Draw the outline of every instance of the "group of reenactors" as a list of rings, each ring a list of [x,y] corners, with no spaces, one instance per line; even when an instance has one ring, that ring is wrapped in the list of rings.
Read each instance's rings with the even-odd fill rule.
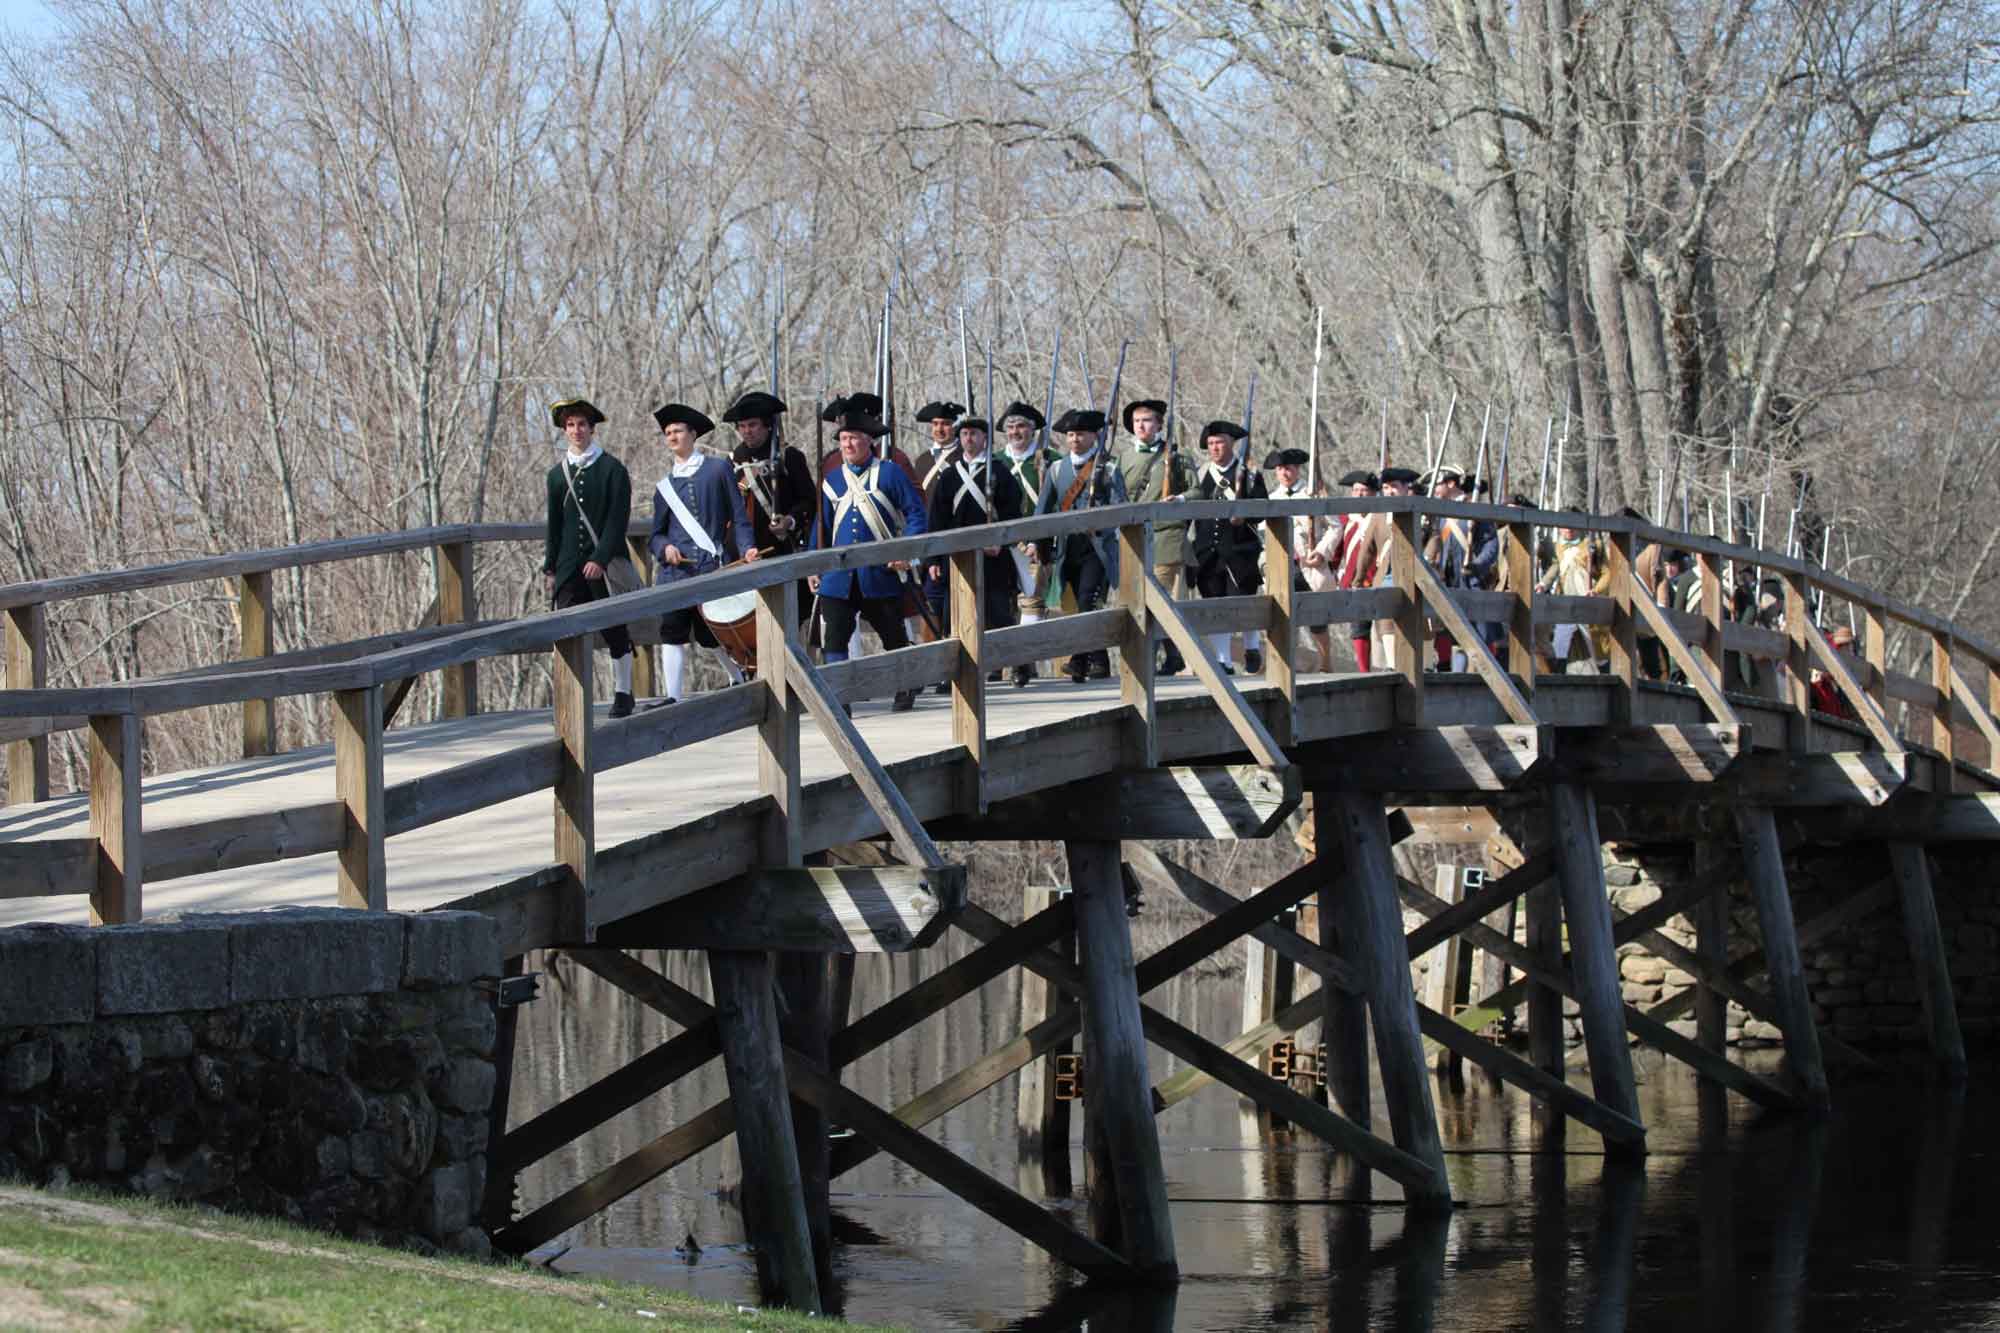
[[[654,412],[671,460],[653,493],[650,547],[660,584],[695,577],[736,562],[1133,502],[1288,499],[1308,496],[1305,451],[1279,448],[1265,459],[1273,485],[1247,454],[1245,428],[1225,419],[1203,425],[1196,457],[1175,448],[1165,437],[1167,403],[1145,398],[1126,403],[1115,432],[1100,411],[1074,408],[1050,423],[1029,403],[1015,401],[1002,412],[997,443],[987,420],[950,401],[927,402],[915,415],[927,438],[913,456],[888,439],[879,396],[858,391],[823,405],[833,444],[817,461],[784,436],[785,401],[759,390],[741,395],[722,416],[738,439],[728,461],[696,446],[716,424],[687,404],[668,403]],[[619,571],[632,502],[630,476],[592,437],[605,415],[579,397],[551,405],[568,452],[549,472],[545,576],[555,606],[572,606],[630,589],[637,577]],[[802,630],[829,664],[857,653],[864,623],[888,651],[950,632],[951,607],[944,561],[917,567],[892,561],[833,570],[806,580],[800,590]],[[997,628],[1102,606],[1119,580],[1116,532],[1107,529],[984,549],[984,624]],[[1266,581],[1264,524],[1253,518],[1165,519],[1154,524],[1152,576],[1173,596],[1223,597],[1256,593]],[[1300,590],[1384,586],[1393,582],[1388,513],[1294,517],[1291,532],[1293,579]],[[1509,590],[1495,526],[1484,520],[1430,517],[1421,532],[1422,554],[1447,587]],[[1444,500],[1487,501],[1491,485],[1448,466],[1424,474],[1394,466],[1342,475],[1338,493],[1355,498],[1425,494]],[[1566,528],[1538,554],[1540,591],[1577,596],[1603,593],[1605,563],[1588,537]],[[718,646],[701,613],[692,608],[665,615],[661,624],[666,703],[681,698],[687,645]],[[1661,605],[1686,605],[1699,597],[1686,554],[1650,546],[1639,553],[1636,573]],[[1385,625],[1362,621],[1347,627],[1355,668],[1393,667],[1398,646]],[[1560,624],[1538,650],[1556,665],[1604,656],[1599,632]],[[613,717],[633,712],[631,636],[616,627],[603,634],[614,667]],[[1101,648],[1069,657],[1065,673],[1076,683],[1110,676],[1109,653]],[[1433,636],[1431,670],[1464,670],[1466,648],[1440,630]],[[1252,629],[1243,635],[1243,670],[1263,671],[1263,637]],[[1206,645],[1220,671],[1234,672],[1229,634],[1215,634]],[[1328,631],[1308,628],[1321,672],[1334,668]],[[1657,641],[1641,640],[1647,675],[1668,675]],[[1188,666],[1168,640],[1155,669],[1169,676]],[[1473,626],[1496,655],[1504,645],[1500,624]],[[1035,666],[1013,668],[1016,687],[1036,679]],[[896,695],[895,710],[914,707],[915,690]]]

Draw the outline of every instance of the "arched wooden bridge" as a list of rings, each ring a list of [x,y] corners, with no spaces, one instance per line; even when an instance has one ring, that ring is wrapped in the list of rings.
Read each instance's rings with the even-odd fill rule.
[[[1632,521],[1410,499],[1128,505],[773,560],[591,606],[497,623],[479,621],[471,593],[474,549],[540,529],[456,526],[3,588],[9,671],[0,706],[12,804],[0,816],[0,925],[35,919],[137,920],[147,910],[337,903],[359,909],[471,908],[496,918],[508,958],[558,948],[685,1027],[678,1037],[493,1142],[488,1220],[500,1245],[520,1252],[550,1239],[733,1131],[743,1139],[744,1213],[772,1297],[816,1309],[829,1177],[886,1150],[1085,1273],[1129,1281],[1171,1277],[1176,1259],[1153,1117],[1206,1082],[1221,1081],[1397,1183],[1412,1209],[1451,1203],[1422,1044],[1435,1041],[1630,1154],[1645,1148],[1628,1044],[1651,1044],[1756,1103],[1814,1111],[1830,1098],[1785,875],[1780,823],[1792,836],[1887,845],[1936,1058],[1957,1077],[1965,1065],[1923,845],[2000,838],[2000,781],[1968,761],[2000,754],[2000,650],[1934,616],[1792,559]],[[1087,1149],[1096,1168],[1088,1234],[937,1145],[922,1127],[1082,1033]],[[242,608],[241,657],[190,674],[79,688],[46,689],[46,607],[67,598],[234,579]],[[599,630],[743,590],[756,592],[760,679],[616,722],[593,709],[590,643]],[[802,575],[894,559],[950,565],[951,637],[839,665],[815,666],[797,640],[796,586]],[[1014,967],[1071,1002],[905,1106],[885,1109],[840,1083],[840,1067]],[[273,651],[273,572],[303,565],[435,549],[441,595],[418,630],[337,647]],[[1729,959],[1715,881],[1626,917],[1614,912],[1604,887],[1599,810],[1679,821],[1717,857],[1739,857],[1762,925],[1762,959]],[[1114,606],[991,631],[979,624],[983,547],[1115,526],[1122,562]],[[1224,1045],[1144,1004],[1148,990],[1249,934],[1325,983]],[[521,1218],[508,1207],[515,1173],[720,1054],[733,1095]],[[1151,576],[1152,524],[1225,515],[1266,521],[1269,594],[1177,603]],[[1489,806],[1507,835],[1509,870],[1451,904],[1396,876],[1390,850],[1421,806]],[[1260,683],[1219,673],[1201,636],[1253,627],[1288,645],[1296,627],[1368,619],[1394,623],[1397,670],[1303,678],[1275,651]],[[963,870],[939,855],[936,840],[1065,840],[1075,894],[1013,925],[967,901]],[[1526,1060],[1413,996],[1408,960],[1461,938],[1521,971],[1524,982],[1480,1003],[1528,1010]],[[1393,587],[1294,593],[1287,536],[1292,515],[1387,512]],[[1155,839],[1267,837],[1310,794],[1316,860],[1253,894],[1211,885],[1143,845]],[[1679,913],[1696,918],[1700,947],[1673,956],[1698,982],[1696,1039],[1622,1002],[1614,950]],[[242,709],[242,762],[140,780],[146,718],[217,705]],[[838,961],[857,952],[920,949],[954,926],[983,947],[851,1022]],[[1495,522],[1513,593],[1446,590],[1418,554],[1425,514]],[[1535,530],[1561,526],[1601,533],[1612,580],[1603,598],[1534,595]],[[1121,887],[1127,868],[1181,891],[1212,919],[1149,958],[1134,960]],[[476,665],[501,654],[551,654],[553,709],[481,715]],[[1323,1022],[1331,1106],[1314,1101],[1245,1059],[1309,1022]],[[1636,588],[1634,553],[1650,541],[1691,551],[1703,576],[1700,613],[1661,609]],[[1119,649],[1110,682],[987,691],[989,670],[1106,646]],[[1789,1079],[1753,1075],[1723,1054],[1720,1012],[1726,999],[1783,1029]],[[1607,626],[1610,675],[1550,675],[1535,653],[1537,624]],[[331,745],[273,754],[271,699],[331,695]],[[1725,619],[1723,575],[1733,567],[1783,582],[1782,632]],[[707,949],[716,1001],[703,1001],[623,950]],[[88,730],[89,790],[49,796],[47,735]],[[443,720],[388,730],[409,681],[442,672]],[[1835,651],[1807,612],[1819,598],[1865,622],[1859,656]],[[1561,1002],[1580,1005],[1591,1091],[1564,1082]],[[1886,670],[1887,637],[1900,624],[1929,642],[1929,681]],[[951,702],[903,714],[841,705],[947,681]],[[1771,698],[1724,692],[1725,652],[1770,664]],[[1431,623],[1454,633],[1473,671],[1425,674]],[[1688,686],[1642,679],[1640,636],[1656,637]],[[1810,712],[1811,671],[1831,678],[1858,723]],[[1178,644],[1194,678],[1155,681],[1153,642]],[[1148,1084],[1147,1042],[1191,1067],[1168,1087]],[[1317,894],[1321,932],[1310,941],[1275,919]],[[1515,898],[1526,902],[1524,944],[1483,924]],[[1384,1136],[1370,1123],[1370,1033],[1388,1117]],[[1929,716],[1925,735],[1903,736],[1888,720],[1892,701]],[[820,1119],[848,1124],[859,1137],[829,1150]],[[1497,660],[1472,625],[1505,626]],[[1429,918],[1406,935],[1405,906]]]

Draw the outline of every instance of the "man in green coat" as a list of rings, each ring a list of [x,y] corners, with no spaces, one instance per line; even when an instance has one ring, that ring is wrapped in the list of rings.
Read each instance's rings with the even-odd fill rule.
[[[594,442],[594,429],[606,416],[585,399],[563,400],[551,405],[552,420],[565,437],[567,452],[547,473],[547,530],[543,571],[545,586],[557,610],[611,597],[606,573],[615,560],[628,560],[626,541],[631,509],[631,482],[626,468]],[[633,645],[625,626],[607,627],[601,634],[612,657],[615,690],[609,716],[620,719],[632,714]]]
[[[1188,459],[1175,450],[1162,434],[1166,405],[1163,401],[1141,399],[1125,405],[1122,422],[1133,441],[1118,454],[1118,467],[1131,503],[1149,503],[1185,497],[1194,472]],[[1169,595],[1178,596],[1185,563],[1187,523],[1166,521],[1154,524],[1153,573]],[[1171,640],[1167,640],[1158,673],[1171,676],[1184,669],[1185,662]]]

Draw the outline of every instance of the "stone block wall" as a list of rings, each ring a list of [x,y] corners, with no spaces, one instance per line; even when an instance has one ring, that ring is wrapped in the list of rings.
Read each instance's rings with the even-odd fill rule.
[[[291,909],[257,913],[163,917],[132,926],[89,928],[37,925],[0,930],[0,1175],[43,1185],[77,1182],[279,1217],[371,1240],[484,1254],[490,1246],[475,1224],[484,1187],[496,1023],[491,995],[473,983],[500,973],[498,929],[478,913],[401,914]]]

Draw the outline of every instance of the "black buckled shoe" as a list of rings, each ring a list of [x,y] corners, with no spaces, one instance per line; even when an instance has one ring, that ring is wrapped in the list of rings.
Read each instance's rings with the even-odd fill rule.
[[[1244,662],[1244,670],[1246,674],[1252,675],[1262,674],[1264,667],[1264,655],[1261,649],[1250,649],[1245,651]]]
[[[614,694],[608,716],[612,719],[622,719],[632,715],[635,708],[634,696],[628,692],[618,692]]]
[[[915,689],[896,692],[891,708],[891,712],[902,712],[914,710],[918,693]]]
[[[1017,666],[1013,669],[1012,676],[1013,683],[1016,688],[1024,688],[1037,676],[1033,667],[1024,664]]]
[[[1086,680],[1088,672],[1088,664],[1085,655],[1076,655],[1069,659],[1067,667],[1068,674],[1073,683],[1082,684]]]
[[[1174,676],[1186,669],[1186,662],[1178,651],[1169,645],[1166,650],[1162,660],[1156,670],[1156,675],[1165,676]]]
[[[1090,679],[1107,679],[1110,675],[1110,668],[1108,650],[1101,650],[1089,654],[1089,660],[1087,674]]]

